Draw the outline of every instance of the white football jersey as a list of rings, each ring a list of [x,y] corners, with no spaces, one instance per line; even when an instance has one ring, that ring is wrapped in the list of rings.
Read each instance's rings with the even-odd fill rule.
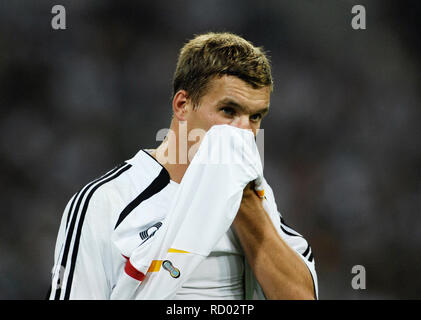
[[[99,178],[89,183],[71,198],[64,211],[59,230],[55,249],[51,288],[48,297],[50,299],[109,299],[113,289],[124,269],[127,260],[111,240],[111,236],[115,228],[139,205],[152,208],[151,216],[151,227],[139,233],[140,240],[147,239],[159,228],[169,210],[172,197],[177,189],[178,184],[171,180],[167,170],[150,155],[148,150],[140,150],[133,158],[123,163]],[[244,255],[234,232],[230,229],[221,241],[229,243],[232,250],[221,251],[216,248],[199,266],[176,295],[176,299],[244,299]],[[318,290],[317,278],[313,256],[310,246],[302,236],[286,225],[279,213],[279,221],[275,221],[279,226],[280,235],[298,254],[307,265],[313,279],[316,298]],[[266,185],[265,194],[269,204],[276,207],[272,190]]]

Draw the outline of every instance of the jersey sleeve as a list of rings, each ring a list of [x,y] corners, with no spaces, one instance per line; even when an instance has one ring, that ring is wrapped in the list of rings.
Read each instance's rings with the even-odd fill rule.
[[[270,215],[271,219],[277,230],[282,239],[294,250],[307,266],[310,272],[313,281],[314,291],[314,295],[317,300],[318,298],[318,282],[317,275],[315,267],[315,262],[312,250],[310,245],[306,239],[300,234],[293,229],[288,225],[286,223],[280,212],[278,210],[272,190],[269,185],[265,181],[265,189],[266,199],[268,203],[269,209],[272,213],[277,213]]]
[[[97,192],[94,196],[91,187],[87,186],[71,198],[64,211],[61,221],[57,238],[54,257],[54,265],[52,271],[52,278],[50,294],[48,298],[52,300],[85,299],[108,299],[111,291],[109,285],[105,268],[104,253],[104,241],[103,236],[105,231],[105,224],[97,217],[107,211],[107,204]]]

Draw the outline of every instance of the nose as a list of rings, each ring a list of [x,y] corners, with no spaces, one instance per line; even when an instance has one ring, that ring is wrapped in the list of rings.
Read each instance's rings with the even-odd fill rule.
[[[232,125],[238,128],[245,129],[252,129],[249,117],[246,115],[241,115],[243,116],[239,116],[234,119],[231,124]]]

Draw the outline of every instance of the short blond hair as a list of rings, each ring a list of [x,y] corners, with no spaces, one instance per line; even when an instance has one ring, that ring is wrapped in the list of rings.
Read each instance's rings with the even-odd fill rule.
[[[269,86],[272,91],[273,85],[270,62],[262,47],[256,47],[250,42],[237,35],[228,32],[220,33],[210,33],[198,35],[184,45],[180,51],[176,68],[173,79],[173,98],[179,90],[186,90],[194,106],[198,106],[200,99],[206,92],[210,80],[216,76],[230,75],[238,77],[250,85],[254,88],[259,88]]]

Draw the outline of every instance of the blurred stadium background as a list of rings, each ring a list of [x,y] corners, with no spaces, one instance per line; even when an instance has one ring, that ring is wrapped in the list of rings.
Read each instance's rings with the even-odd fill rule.
[[[158,146],[155,136],[159,129],[169,127],[171,82],[179,48],[194,35],[208,31],[232,31],[268,50],[272,61],[275,85],[269,114],[262,124],[265,131],[265,175],[275,192],[279,209],[287,221],[308,239],[313,249],[318,273],[321,299],[420,299],[421,187],[420,25],[421,1],[348,1],[344,0],[304,1],[204,0],[198,1],[129,1],[95,0],[25,1],[0,1],[0,185],[2,222],[0,226],[0,299],[43,299],[49,286],[55,241],[63,209],[70,197],[86,183],[136,153],[138,149]],[[356,4],[364,5],[367,12],[367,30],[357,32],[351,28],[351,7]],[[66,7],[67,30],[53,30],[51,9],[56,3]],[[366,269],[366,290],[354,290],[351,285],[353,265],[363,265]]]

